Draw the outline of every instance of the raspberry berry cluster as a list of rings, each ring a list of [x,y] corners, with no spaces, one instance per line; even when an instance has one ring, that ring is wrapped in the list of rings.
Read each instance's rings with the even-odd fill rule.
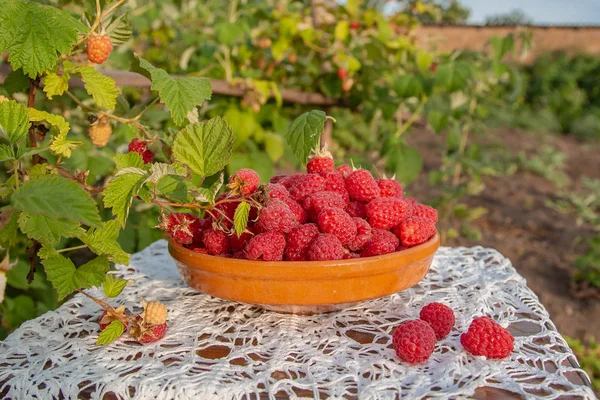
[[[331,153],[321,149],[307,162],[307,173],[274,176],[267,185],[260,185],[259,175],[251,169],[241,169],[232,175],[227,186],[231,190],[219,197],[213,210],[206,212],[202,219],[191,214],[172,213],[164,216],[160,226],[176,241],[197,252],[218,256],[267,261],[318,261],[377,256],[407,249],[426,242],[435,234],[438,215],[435,209],[404,196],[402,185],[394,179],[376,178],[368,171],[343,165],[336,168]],[[236,208],[243,200],[252,204],[245,232],[238,236],[232,229]]]
[[[123,305],[117,308],[107,307],[98,319],[98,323],[102,332],[114,321],[120,321],[124,326],[124,331],[129,329],[129,334],[137,341],[142,344],[151,343],[162,339],[165,335],[167,328],[167,309],[164,304],[157,302],[147,302],[142,299],[143,312],[136,314],[130,314]]]
[[[421,363],[427,360],[433,352],[436,342],[446,337],[455,325],[455,316],[453,310],[446,305],[435,302],[423,307],[420,312],[419,319],[404,321],[397,326],[392,335],[392,342],[397,355],[401,360],[413,364]],[[471,354],[493,359],[500,359],[508,357],[513,350],[514,338],[508,331],[492,319],[488,317],[482,316],[474,319],[466,332],[461,335],[460,341],[464,348]]]

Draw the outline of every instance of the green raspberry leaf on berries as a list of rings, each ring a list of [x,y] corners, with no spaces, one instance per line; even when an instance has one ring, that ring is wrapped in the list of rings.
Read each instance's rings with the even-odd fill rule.
[[[246,228],[249,216],[250,209],[251,207],[249,203],[242,201],[237,207],[234,214],[234,225],[236,233],[239,237],[243,233]]]
[[[135,168],[127,168],[120,171],[114,180],[110,182],[104,192],[104,205],[108,208],[112,208],[113,213],[124,228],[128,216],[133,197],[137,193],[145,178],[146,174],[144,170]]]
[[[129,152],[124,154],[117,154],[114,158],[117,170],[121,170],[127,168],[137,168],[141,169],[144,168],[144,163],[142,158],[140,154],[136,152]]]
[[[123,251],[117,240],[119,235],[120,226],[119,222],[115,220],[104,222],[104,223],[102,228],[91,228],[86,234],[81,237],[82,241],[87,244],[91,251],[99,255],[106,255],[111,260],[115,262],[127,265],[129,262],[129,254]]]
[[[53,218],[62,218],[73,221],[85,223],[87,225],[94,227],[100,226],[101,221],[95,201],[89,195],[78,183],[59,176],[48,175],[26,182],[13,194],[12,203],[15,209],[22,211],[26,211],[32,214],[41,214]]]
[[[73,221],[62,218],[57,219],[41,214],[30,214],[26,212],[22,212],[18,220],[20,230],[29,238],[34,239],[43,244],[51,244],[58,243],[62,237],[78,237],[84,233],[78,222]]]
[[[122,335],[125,329],[124,324],[120,321],[117,320],[113,321],[100,333],[96,342],[97,345],[107,345],[113,342]]]
[[[68,13],[57,8],[40,4],[36,2],[24,2],[20,0],[0,0],[0,54],[8,51],[10,63],[14,71],[22,68],[24,73],[33,79],[55,66],[58,56],[62,54],[69,54],[78,38],[78,34],[86,31],[86,27]]]
[[[64,71],[61,76],[54,72],[48,74],[41,80],[44,85],[43,90],[46,94],[49,100],[56,96],[61,96],[68,88],[68,82],[70,78],[70,74]]]
[[[171,113],[174,122],[178,125],[182,125],[186,120],[188,113],[192,112],[195,108],[211,98],[212,90],[209,79],[197,77],[189,77],[173,78],[164,70],[156,68],[143,58],[137,57],[138,65],[134,65],[134,69],[141,73],[152,81],[151,89],[157,92],[160,98],[161,103],[165,104]]]
[[[317,148],[320,141],[320,136],[324,128],[325,122],[327,118],[325,112],[318,110],[313,110],[301,115],[293,121],[288,130],[286,137],[287,142],[299,160],[305,165],[308,158],[312,151]]]
[[[23,105],[14,101],[8,101],[0,103],[0,139],[5,139],[12,144],[16,144],[26,135],[30,125],[27,110]]]
[[[116,275],[108,274],[104,276],[103,289],[106,296],[113,298],[118,296],[124,289],[128,285],[128,280],[122,279],[115,276]]]
[[[86,90],[93,98],[98,105],[99,106],[109,110],[115,110],[117,97],[119,93],[115,82],[112,78],[108,77],[97,71],[92,66],[80,66],[72,71],[75,74],[80,76],[84,84]]]
[[[233,152],[234,136],[233,132],[227,121],[218,116],[208,121],[189,125],[178,133],[174,142],[173,149],[173,155],[177,161],[188,166],[194,172],[202,176],[210,176],[222,170],[230,161]]]

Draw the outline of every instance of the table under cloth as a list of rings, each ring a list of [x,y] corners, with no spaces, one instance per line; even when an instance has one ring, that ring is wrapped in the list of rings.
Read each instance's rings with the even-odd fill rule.
[[[360,399],[501,397],[528,398],[595,398],[587,376],[578,366],[576,359],[536,296],[506,258],[495,250],[487,248],[440,248],[426,277],[420,284],[397,294],[366,302],[338,312],[308,316],[281,314],[212,297],[188,288],[181,279],[164,241],[159,241],[132,256],[129,266],[118,265],[115,274],[135,281],[112,304],[125,303],[130,310],[144,299],[165,302],[169,312],[167,336],[156,343],[141,345],[124,337],[107,346],[96,346],[100,307],[79,293],[57,309],[25,323],[0,344],[0,398],[23,399],[73,398],[196,399],[354,398]],[[425,364],[414,366],[401,362],[396,356],[391,344],[391,333],[400,321],[417,318],[421,306],[433,301],[444,302],[456,312],[456,325],[450,335],[437,343],[434,353]],[[465,331],[474,316],[491,316],[515,335],[515,350],[507,360],[495,361],[469,355],[460,344],[460,333]],[[90,292],[101,298],[102,293],[95,289]]]

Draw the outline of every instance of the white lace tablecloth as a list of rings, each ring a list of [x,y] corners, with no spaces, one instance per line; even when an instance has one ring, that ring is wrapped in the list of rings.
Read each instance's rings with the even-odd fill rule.
[[[127,287],[119,298],[131,307],[143,298],[165,302],[169,311],[168,330],[165,338],[155,344],[143,345],[122,339],[106,347],[95,346],[100,310],[96,304],[79,294],[56,310],[24,324],[0,344],[0,398],[23,399],[75,398],[194,399],[356,398],[362,399],[428,398],[459,398],[513,393],[516,398],[555,398],[567,394],[572,398],[595,398],[592,390],[582,382],[588,380],[565,341],[558,333],[547,312],[508,260],[495,250],[483,248],[440,248],[425,280],[411,289],[336,313],[307,316],[279,314],[211,297],[190,289],[182,282],[163,240],[132,256],[130,267],[119,266],[117,274],[135,280],[135,286]],[[398,360],[391,345],[391,332],[400,321],[416,318],[423,304],[439,300],[451,306],[457,315],[456,327],[448,337],[438,343],[432,357],[422,366],[410,366]],[[510,329],[516,337],[515,350],[507,361],[491,361],[469,355],[460,344],[459,338],[474,316],[488,315]]]

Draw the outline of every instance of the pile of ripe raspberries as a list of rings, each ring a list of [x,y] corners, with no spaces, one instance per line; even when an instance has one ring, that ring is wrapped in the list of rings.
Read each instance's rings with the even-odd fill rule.
[[[437,211],[433,208],[403,196],[402,184],[393,179],[376,179],[366,169],[354,169],[345,164],[335,168],[334,161],[329,152],[321,150],[307,162],[307,173],[274,176],[267,185],[260,185],[259,175],[251,169],[241,169],[232,175],[227,186],[230,190],[217,199],[215,208],[209,211],[202,219],[190,214],[172,213],[164,216],[160,225],[175,241],[196,252],[225,257],[270,261],[321,261],[376,256],[404,250],[426,242],[436,233]],[[232,229],[236,208],[243,200],[252,204],[247,227],[239,237]]]

